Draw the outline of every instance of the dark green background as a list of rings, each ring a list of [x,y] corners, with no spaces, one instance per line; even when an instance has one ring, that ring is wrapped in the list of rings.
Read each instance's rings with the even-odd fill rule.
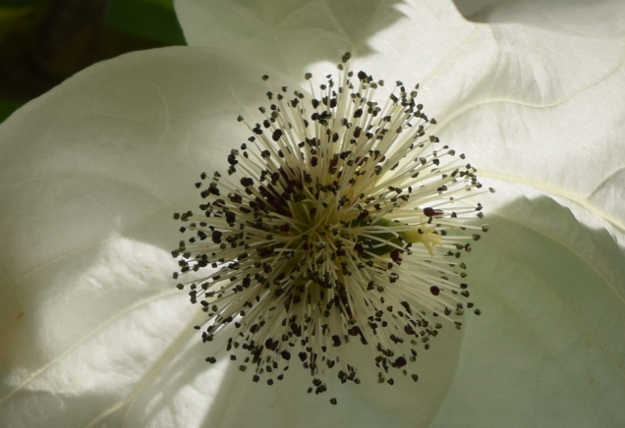
[[[110,0],[105,17],[105,26],[135,36],[155,41],[165,45],[186,45],[182,31],[178,23],[173,7],[173,0]],[[0,17],[5,23],[20,12],[42,8],[45,4],[45,0],[0,0]],[[16,109],[23,104],[23,101],[0,99],[0,122],[4,120]]]

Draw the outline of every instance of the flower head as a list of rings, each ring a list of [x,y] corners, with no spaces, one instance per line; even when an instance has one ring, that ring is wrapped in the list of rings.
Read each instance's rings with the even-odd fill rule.
[[[463,20],[448,0],[356,1],[329,2],[322,0],[186,1],[197,28],[217,34],[202,47],[179,47],[135,53],[97,64],[19,110],[0,126],[0,189],[3,248],[0,322],[1,420],[11,426],[45,427],[90,426],[187,427],[416,427],[549,425],[554,426],[622,426],[625,419],[625,362],[622,332],[625,328],[624,212],[625,160],[622,99],[625,93],[623,38],[596,37],[596,32],[557,33],[517,24],[476,25]],[[461,258],[468,266],[471,296],[485,313],[479,317],[467,315],[461,332],[446,327],[417,358],[418,383],[395,375],[395,386],[365,384],[377,372],[368,348],[357,339],[334,349],[356,364],[362,384],[331,385],[324,395],[305,394],[310,377],[297,362],[275,386],[250,382],[254,365],[242,376],[234,363],[207,364],[202,360],[231,335],[224,329],[210,345],[203,345],[192,327],[207,315],[187,301],[186,293],[174,289],[169,278],[176,265],[169,252],[179,236],[170,219],[171,212],[196,206],[199,196],[191,184],[202,170],[221,170],[227,180],[227,146],[237,147],[248,137],[245,125],[235,126],[238,113],[255,122],[247,110],[263,104],[258,75],[303,75],[298,64],[320,76],[330,69],[317,61],[351,49],[359,54],[350,65],[376,75],[421,83],[419,99],[440,122],[433,129],[443,143],[463,152],[479,167],[480,181],[499,190],[487,198],[492,233]],[[624,2],[614,2],[609,14],[593,19],[599,25],[623,15]],[[405,252],[401,266],[392,267],[404,277],[410,258]],[[336,396],[342,406],[324,406],[327,395]],[[591,13],[581,13],[584,25],[593,21]],[[208,267],[184,277],[211,274]],[[276,44],[276,49],[256,44],[258,40]],[[562,11],[580,12],[567,2]],[[435,257],[446,250],[433,245]]]
[[[345,54],[336,79],[331,74],[312,96],[283,87],[278,93],[268,91],[269,106],[259,108],[265,119],[249,128],[253,136],[227,157],[228,173],[202,174],[200,212],[187,212],[175,215],[193,235],[172,253],[179,258],[180,274],[210,268],[211,273],[189,283],[191,301],[202,305],[207,317],[202,337],[208,343],[229,324],[234,323],[236,332],[228,341],[228,349],[241,347],[249,353],[240,369],[255,366],[254,380],[267,373],[269,383],[295,359],[311,372],[316,393],[325,391],[324,372],[335,367],[340,381],[359,381],[356,367],[341,355],[341,345],[353,339],[372,348],[380,382],[395,383],[390,369],[419,378],[406,364],[417,360],[417,348],[436,336],[445,319],[460,329],[465,308],[473,308],[465,281],[466,265],[458,259],[488,227],[469,226],[462,220],[476,214],[481,217],[481,204],[469,202],[474,190],[481,187],[473,167],[428,131],[435,122],[416,101],[418,85],[409,90],[399,80],[386,102],[380,103],[375,91],[385,84],[364,72],[349,71],[350,54]]]

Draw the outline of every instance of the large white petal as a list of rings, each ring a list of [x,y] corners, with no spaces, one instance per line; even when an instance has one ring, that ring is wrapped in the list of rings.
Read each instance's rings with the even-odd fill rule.
[[[612,37],[625,35],[625,4],[620,0],[599,0],[595,1],[579,0],[453,0],[459,11],[468,19],[475,22],[500,23],[516,22],[561,32],[589,34]]]
[[[335,2],[320,0],[297,0],[285,2],[281,0],[248,1],[244,0],[176,0],[175,5],[177,14],[189,45],[221,46],[235,55],[241,55],[275,67],[295,78],[302,79],[305,70],[327,72],[327,65],[336,63],[344,52],[349,51],[361,58],[372,56],[374,63],[385,66],[387,70],[394,70],[398,61],[407,63],[406,68],[423,70],[438,63],[449,51],[473,26],[465,21],[450,1],[346,0]],[[323,67],[312,67],[311,64],[324,62]]]
[[[253,120],[255,107],[266,104],[261,76],[269,71],[220,51],[190,47],[164,49],[127,55],[89,68],[16,113],[0,127],[0,200],[0,233],[3,237],[1,268],[0,326],[2,382],[0,392],[0,419],[15,427],[130,426],[226,426],[265,425],[305,426],[350,425],[359,419],[362,426],[379,426],[382,420],[401,427],[409,422],[426,424],[436,413],[453,378],[461,335],[453,329],[421,357],[419,383],[399,382],[394,386],[364,384],[356,388],[333,387],[324,397],[305,394],[309,379],[302,380],[293,366],[281,386],[255,385],[233,365],[210,366],[203,358],[212,353],[191,327],[197,322],[195,310],[168,277],[175,267],[168,250],[178,244],[177,224],[171,218],[173,211],[192,209],[200,202],[194,183],[202,171],[222,170],[226,153],[246,141],[249,131],[235,120],[239,112]],[[330,393],[338,398],[340,405],[330,406]],[[270,72],[277,84],[282,83],[275,72]],[[281,411],[260,412],[267,407]]]
[[[481,267],[470,273],[473,295],[484,311],[479,318],[469,318],[460,365],[452,388],[433,426],[494,427],[621,427],[625,422],[625,337],[625,255],[605,230],[591,228],[579,223],[570,211],[533,190],[498,182],[501,205],[487,217],[492,230],[479,243],[479,249],[469,254],[468,262]]]
[[[598,38],[571,36],[515,25],[490,26],[485,46],[497,45],[490,55],[466,51],[450,61],[450,67],[441,68],[426,83],[425,99],[430,98],[440,120],[439,135],[443,141],[471,156],[484,176],[515,182],[533,187],[551,195],[577,212],[592,211],[625,249],[625,218],[621,207],[625,205],[625,195],[622,191],[625,181],[625,110],[621,101],[625,95],[625,44]],[[474,67],[472,77],[461,66],[477,55],[483,58],[483,68]],[[436,96],[448,101],[442,104],[438,103]],[[458,75],[466,76],[460,81]]]
[[[225,135],[247,96],[243,91],[236,100],[229,86],[234,78],[243,89],[248,82],[223,58],[194,55],[192,49],[158,51],[121,58],[86,71],[19,111],[0,128],[2,169],[0,173],[2,207],[0,225],[3,242],[0,266],[2,274],[1,297],[2,337],[1,362],[3,376],[0,418],[14,426],[79,426],[90,422],[102,411],[128,398],[141,381],[158,367],[160,355],[181,336],[188,335],[190,311],[181,295],[172,291],[169,279],[175,266],[167,250],[177,238],[171,214],[183,202],[195,200],[192,183],[201,168],[219,165],[213,158],[223,150],[218,144],[208,150],[202,143],[213,135]],[[180,75],[195,77],[181,80]]]
[[[366,53],[368,38],[380,28],[390,25],[403,17],[394,7],[398,0],[350,0],[339,2],[329,2],[322,0],[298,0],[287,2],[276,0],[261,1],[229,0],[206,1],[202,0],[179,0],[174,3],[188,45],[219,46],[236,55],[241,55],[285,71],[299,77],[308,63],[320,60],[336,61],[342,53],[357,46]]]

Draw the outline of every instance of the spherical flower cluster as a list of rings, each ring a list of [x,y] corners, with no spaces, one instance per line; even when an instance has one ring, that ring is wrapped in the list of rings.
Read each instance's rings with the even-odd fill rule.
[[[359,382],[357,368],[340,352],[343,343],[357,341],[372,349],[380,383],[394,384],[393,371],[419,379],[408,363],[416,361],[419,346],[426,348],[446,322],[460,329],[466,307],[480,313],[468,299],[466,265],[459,259],[488,227],[466,224],[472,216],[482,217],[482,205],[471,201],[480,186],[473,167],[428,131],[435,122],[416,101],[418,86],[409,90],[399,81],[384,104],[376,102],[376,90],[385,84],[364,72],[349,71],[349,54],[345,54],[336,79],[330,75],[312,96],[283,87],[277,92],[267,92],[270,106],[259,108],[265,119],[249,127],[253,136],[227,157],[227,173],[201,174],[202,181],[196,184],[204,201],[196,212],[175,213],[175,218],[184,222],[181,232],[193,232],[172,254],[179,259],[180,272],[173,274],[177,279],[190,272],[211,271],[197,279],[177,285],[181,289],[188,287],[192,303],[199,303],[207,315],[202,337],[208,343],[230,323],[237,328],[226,344],[232,360],[237,359],[236,347],[247,351],[240,370],[253,367],[255,382],[264,376],[271,385],[295,360],[311,373],[315,393],[326,391],[325,374],[333,369],[341,381]],[[213,354],[206,361],[215,362]]]

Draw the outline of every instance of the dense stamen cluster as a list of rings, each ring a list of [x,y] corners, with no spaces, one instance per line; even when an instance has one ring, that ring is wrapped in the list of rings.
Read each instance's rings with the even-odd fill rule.
[[[425,347],[443,325],[441,319],[451,320],[459,329],[465,308],[472,308],[464,280],[466,265],[458,259],[488,227],[467,226],[461,219],[481,215],[481,205],[468,202],[480,186],[473,167],[427,131],[434,122],[415,101],[418,87],[408,91],[400,81],[383,106],[374,101],[375,90],[384,84],[363,72],[349,72],[347,54],[339,67],[338,82],[329,75],[315,98],[283,87],[278,93],[268,92],[269,108],[260,108],[265,120],[249,127],[253,136],[228,156],[228,177],[216,172],[196,184],[205,200],[199,211],[174,215],[186,224],[180,229],[194,234],[172,254],[179,259],[180,270],[174,277],[206,268],[207,276],[177,287],[190,287],[191,302],[200,304],[208,316],[201,336],[208,343],[228,325],[236,327],[228,340],[227,349],[242,348],[247,353],[241,368],[253,367],[255,382],[265,375],[270,385],[295,361],[311,372],[314,392],[325,391],[324,373],[334,370],[341,381],[358,381],[357,370],[340,350],[347,341],[358,341],[373,350],[372,364],[378,367],[380,381],[394,382],[389,372],[394,369],[418,379],[406,366],[416,360],[418,343]]]

